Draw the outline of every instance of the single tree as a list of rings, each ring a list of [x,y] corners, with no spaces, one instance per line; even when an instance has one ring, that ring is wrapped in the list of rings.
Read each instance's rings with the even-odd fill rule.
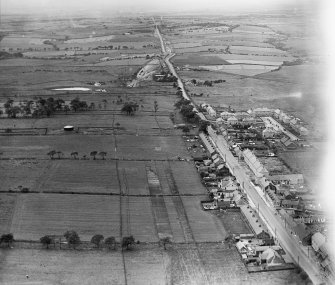
[[[0,244],[4,242],[5,243],[7,243],[7,246],[10,247],[10,244],[14,241],[14,237],[12,233],[8,233],[10,234],[3,234],[0,238]]]
[[[165,251],[166,249],[166,244],[170,244],[171,242],[171,241],[170,237],[163,237],[165,238],[161,238],[160,241],[164,248]]]
[[[47,250],[49,247],[49,246],[53,241],[51,237],[47,235],[42,237],[41,236],[40,241],[41,243],[46,246]]]
[[[190,127],[187,125],[183,126],[182,129],[183,133],[188,134],[190,131]]]
[[[75,160],[76,158],[77,160],[78,152],[72,152],[71,154],[71,158],[72,156]]]
[[[90,154],[91,157],[92,155],[94,161],[96,158],[96,156],[98,152],[96,151],[92,151]]]
[[[113,248],[115,251],[116,243],[115,237],[111,236],[111,237],[106,238],[104,242],[110,250],[111,249],[113,245]]]
[[[58,159],[60,159],[62,155],[63,156],[64,155],[63,152],[59,151],[56,152],[58,156]]]
[[[205,132],[203,133],[208,134],[207,129],[207,127],[211,124],[207,121],[203,121],[200,123],[199,132]]]
[[[91,240],[91,243],[95,244],[98,247],[96,248],[100,248],[100,245],[103,240],[104,240],[104,236],[100,234],[97,234],[93,236]]]
[[[65,105],[64,108],[64,110],[66,114],[70,111],[70,107],[67,105]]]
[[[154,104],[154,112],[157,113],[159,106],[158,107],[158,103],[155,99]]]
[[[54,159],[54,155],[56,154],[56,151],[54,150],[51,151],[46,154],[50,156],[50,159]]]
[[[126,248],[128,250],[131,245],[135,243],[135,240],[133,236],[131,235],[132,236],[124,237],[123,236],[122,243],[122,249]]]
[[[100,153],[99,151],[99,156],[101,156],[102,160],[105,160],[105,156],[107,155],[107,152],[101,151]]]
[[[69,245],[70,246],[68,247],[73,246],[73,249],[74,248],[81,243],[79,235],[78,236],[77,232],[73,231],[68,231],[64,233],[64,237],[65,237]]]

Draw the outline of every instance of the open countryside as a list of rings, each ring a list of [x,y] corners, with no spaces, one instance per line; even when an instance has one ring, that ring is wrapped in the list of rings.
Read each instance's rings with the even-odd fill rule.
[[[334,284],[335,274],[328,227],[332,220],[323,209],[318,197],[319,173],[326,136],[322,106],[318,98],[322,84],[318,71],[324,68],[323,54],[313,46],[303,49],[300,44],[310,38],[319,39],[305,18],[316,16],[298,6],[293,9],[222,15],[159,13],[119,13],[95,17],[84,14],[74,16],[69,20],[59,16],[9,14],[1,18],[0,38],[0,284],[279,284]]]

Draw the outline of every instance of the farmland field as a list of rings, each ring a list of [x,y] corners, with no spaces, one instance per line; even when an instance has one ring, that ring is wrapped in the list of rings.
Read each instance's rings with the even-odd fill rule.
[[[294,41],[279,31],[285,18],[270,14],[263,18],[256,14],[241,16],[212,16],[163,14],[159,16],[131,11],[131,17],[120,10],[115,14],[80,16],[82,11],[76,7],[78,14],[70,18],[66,12],[62,17],[6,15],[1,19],[0,48],[2,52],[0,62],[0,234],[13,233],[15,240],[11,249],[0,249],[0,284],[7,284],[210,284],[300,284],[299,276],[294,272],[248,274],[238,253],[225,239],[229,234],[250,233],[251,229],[239,212],[212,213],[202,209],[200,202],[209,198],[192,158],[194,151],[181,130],[173,126],[178,123],[186,123],[174,105],[179,100],[178,89],[164,59],[168,54],[175,53],[171,60],[196,105],[205,102],[216,107],[229,107],[246,110],[256,107],[279,108],[290,114],[304,113],[310,120],[320,110],[314,99],[323,84],[316,86],[309,78],[318,78],[322,65],[317,66],[299,47],[302,35],[296,34]],[[54,248],[47,250],[38,240],[45,235],[62,235],[69,230],[76,231],[84,243],[75,250]],[[304,175],[314,174],[309,166],[314,157],[307,161],[297,153],[285,154],[281,156],[290,166],[300,168]],[[115,237],[118,243],[116,251],[95,248],[90,241],[95,234]],[[132,234],[136,241],[131,250],[119,250],[122,238]],[[34,118],[27,118],[23,105],[33,100]],[[154,26],[159,28],[166,44],[166,55],[161,50],[160,39]],[[198,134],[199,123],[190,121],[191,134]],[[169,237],[171,241],[164,251],[160,238]],[[19,105],[20,111],[11,118],[10,109]],[[158,72],[162,77],[142,76],[146,72]],[[271,17],[276,17],[278,29],[268,23]],[[76,110],[74,98],[86,102]],[[292,95],[298,93],[309,99],[307,103]],[[274,169],[282,166],[278,162],[270,159]],[[75,87],[86,88],[82,91],[62,89]],[[203,84],[205,80],[213,81],[212,88]],[[63,130],[66,125],[75,126],[73,131]],[[294,17],[287,16],[291,24]]]
[[[15,211],[10,232],[12,232],[17,239],[36,240],[43,236],[48,234],[55,235],[61,235],[68,230],[76,230],[82,239],[88,242],[94,234],[100,233],[106,236],[114,236],[119,237],[120,233],[119,214],[119,197],[71,195],[47,194],[29,194],[19,196],[15,206]]]
[[[16,249],[1,253],[0,257],[6,261],[0,270],[3,284],[21,283],[26,284],[30,283],[51,285],[56,283],[89,285],[93,283],[104,284],[116,284],[121,285],[125,284],[125,275],[127,279],[127,284],[154,285],[166,284],[172,282],[179,285],[188,284],[193,281],[198,281],[199,273],[191,269],[198,264],[194,257],[196,250],[186,248],[181,246],[175,249],[170,247],[166,252],[156,246],[136,246],[136,249],[124,253],[125,268],[122,264],[122,256],[120,251],[114,252],[67,251],[51,251],[31,249]],[[228,249],[224,246],[203,245],[199,250],[201,259],[206,261],[202,267],[202,272],[208,276],[210,284],[217,285],[227,282],[231,284],[241,284],[241,282],[249,284],[272,284],[276,285],[285,284],[303,284],[298,274],[293,271],[282,271],[267,273],[260,273],[248,274],[235,248]],[[27,281],[26,275],[29,275],[29,281]],[[48,273],[45,272],[48,267]]]

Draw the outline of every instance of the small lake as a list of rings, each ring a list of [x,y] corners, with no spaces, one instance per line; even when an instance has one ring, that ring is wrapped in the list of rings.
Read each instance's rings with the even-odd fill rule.
[[[91,91],[91,89],[90,88],[78,87],[69,87],[67,88],[61,88],[53,89],[51,90],[60,91]]]

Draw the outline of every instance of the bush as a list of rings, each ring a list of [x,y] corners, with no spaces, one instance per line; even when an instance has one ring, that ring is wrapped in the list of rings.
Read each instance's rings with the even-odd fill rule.
[[[308,276],[306,272],[302,271],[300,274],[301,279],[303,280],[307,280]]]

